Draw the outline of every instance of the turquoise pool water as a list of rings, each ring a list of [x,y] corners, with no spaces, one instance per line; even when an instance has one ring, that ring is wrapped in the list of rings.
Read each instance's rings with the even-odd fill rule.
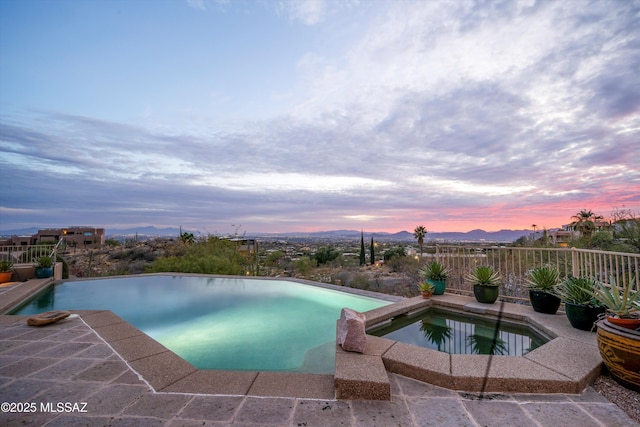
[[[156,275],[68,282],[59,284],[30,301],[13,314],[29,315],[51,310],[65,310],[82,309],[112,311],[200,369],[303,372],[308,373],[334,373],[336,322],[343,307],[364,311],[390,304],[386,301],[290,281],[190,276]]]
[[[482,317],[436,309],[428,310],[411,316],[395,318],[390,324],[368,331],[370,335],[383,336],[389,339],[454,354],[483,354],[521,356],[549,341],[547,337],[526,325]]]

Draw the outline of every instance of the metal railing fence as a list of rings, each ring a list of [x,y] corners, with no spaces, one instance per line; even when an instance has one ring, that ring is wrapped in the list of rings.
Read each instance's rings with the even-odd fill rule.
[[[8,246],[0,246],[0,259],[4,260],[8,260],[16,264],[35,264],[39,258],[45,256],[50,257],[55,261],[60,241],[58,244],[30,245]]]
[[[640,290],[640,254],[636,254],[569,248],[542,248],[491,246],[470,246],[436,245],[435,248],[429,248],[427,256],[442,263],[451,270],[447,281],[447,289],[457,293],[472,294],[473,290],[471,284],[465,283],[464,276],[475,267],[482,265],[491,266],[499,272],[503,281],[500,294],[503,299],[509,301],[528,301],[528,291],[525,285],[528,274],[532,269],[546,265],[555,267],[559,272],[561,280],[569,276],[580,277],[590,277],[610,284],[612,277],[619,286],[630,284],[632,289]]]

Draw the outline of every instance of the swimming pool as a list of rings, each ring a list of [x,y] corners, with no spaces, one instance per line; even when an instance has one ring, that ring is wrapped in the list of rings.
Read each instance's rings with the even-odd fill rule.
[[[521,356],[539,347],[550,340],[547,337],[527,325],[484,317],[474,316],[469,313],[460,313],[439,309],[430,309],[413,315],[396,318],[389,324],[368,330],[369,334],[448,353],[453,354],[479,354]]]
[[[54,286],[28,302],[12,314],[28,315],[50,310],[110,310],[200,369],[302,372],[303,373],[334,373],[336,322],[343,307],[364,311],[390,304],[390,301],[285,280],[169,275],[145,275],[128,277],[67,282]]]

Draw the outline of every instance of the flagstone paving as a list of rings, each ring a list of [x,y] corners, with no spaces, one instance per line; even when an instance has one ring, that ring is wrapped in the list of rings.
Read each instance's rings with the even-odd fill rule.
[[[249,395],[216,395],[157,392],[80,317],[69,318],[55,324],[37,328],[27,326],[23,316],[0,316],[0,425],[5,426],[238,426],[323,426],[417,426],[582,426],[638,426],[623,411],[589,387],[582,394],[479,394],[458,392],[430,385],[391,373],[391,401],[321,400],[281,397],[260,397]]]

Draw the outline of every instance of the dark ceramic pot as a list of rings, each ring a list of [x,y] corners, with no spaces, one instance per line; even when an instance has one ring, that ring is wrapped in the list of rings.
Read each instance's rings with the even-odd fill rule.
[[[534,311],[546,314],[555,314],[558,310],[561,303],[561,299],[554,295],[544,291],[537,290],[531,289],[529,292],[529,297]]]
[[[591,331],[595,323],[600,315],[605,313],[606,309],[605,307],[584,305],[580,304],[574,304],[569,302],[565,302],[565,309],[566,315],[571,324],[574,328],[587,331]]]
[[[483,303],[492,304],[498,299],[500,288],[499,286],[489,286],[479,285],[475,284],[474,287],[474,295],[477,301]]]

